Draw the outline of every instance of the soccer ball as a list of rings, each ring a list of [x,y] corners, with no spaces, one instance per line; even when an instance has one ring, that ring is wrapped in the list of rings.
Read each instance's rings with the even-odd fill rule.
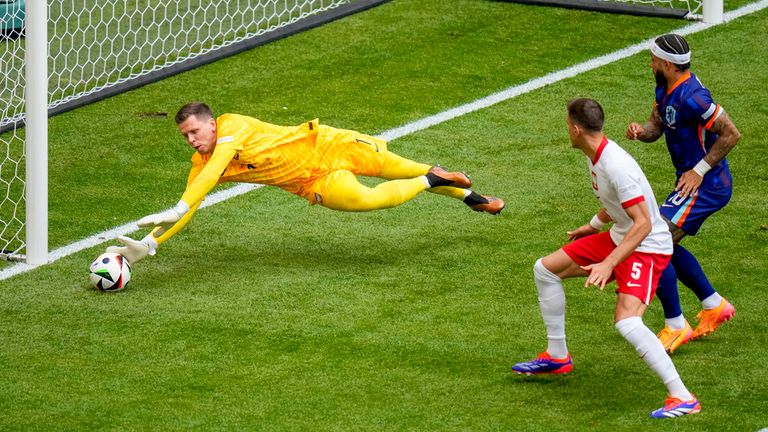
[[[113,292],[121,290],[127,285],[131,277],[131,269],[127,260],[121,255],[114,253],[104,253],[97,258],[91,263],[89,277],[92,285],[102,291],[109,292]]]

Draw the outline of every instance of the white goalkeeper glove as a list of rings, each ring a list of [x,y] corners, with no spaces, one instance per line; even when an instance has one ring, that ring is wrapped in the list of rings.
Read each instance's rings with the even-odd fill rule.
[[[158,244],[155,238],[150,234],[149,234],[140,241],[135,240],[126,236],[118,236],[117,240],[125,246],[109,246],[106,250],[106,252],[116,253],[121,255],[128,260],[129,264],[134,264],[149,255],[155,255]]]
[[[183,201],[179,201],[177,205],[169,209],[162,212],[146,216],[140,219],[137,223],[139,227],[151,227],[158,226],[162,228],[163,232],[172,226],[182,218],[190,209],[188,205]]]

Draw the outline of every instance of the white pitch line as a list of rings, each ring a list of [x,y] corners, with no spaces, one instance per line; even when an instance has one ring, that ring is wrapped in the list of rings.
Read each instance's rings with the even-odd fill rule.
[[[121,235],[129,235],[139,229],[135,221],[99,233],[63,247],[54,250],[49,253],[49,264],[57,260],[113,239]],[[235,186],[215,193],[208,196],[199,207],[204,208],[246,193],[263,186],[258,184],[246,184],[242,183]],[[16,275],[23,273],[38,267],[24,263],[19,263],[0,271],[0,280],[4,280]]]
[[[390,141],[491,106],[555,83],[615,62],[647,50],[650,45],[658,36],[654,36],[642,42],[622,49],[546,75],[506,89],[474,101],[381,133],[378,137]],[[113,239],[120,235],[128,235],[139,229],[135,221],[94,235],[66,246],[51,251],[49,255],[49,263]],[[234,187],[212,194],[201,204],[201,208],[215,204],[246,193],[263,185],[240,184]],[[729,22],[746,15],[768,8],[768,0],[762,0],[724,14],[724,23]],[[39,267],[23,263],[19,263],[0,271],[0,281]],[[672,32],[682,35],[689,35],[712,27],[718,24],[693,23]]]
[[[382,133],[381,137],[387,140],[393,140],[467,114],[476,111],[480,110],[560,81],[612,63],[647,50],[658,36],[654,36],[642,42],[625,48],[549,74],[532,80],[520,85],[511,87],[477,100],[422,119]],[[768,7],[768,0],[763,0],[724,14],[724,22],[728,22],[743,16]],[[713,27],[718,24],[693,23],[673,32],[685,36]]]

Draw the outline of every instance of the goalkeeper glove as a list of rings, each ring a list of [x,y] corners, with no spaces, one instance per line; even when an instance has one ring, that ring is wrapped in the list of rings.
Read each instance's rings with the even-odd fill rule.
[[[146,216],[142,218],[137,222],[138,226],[143,227],[158,226],[162,228],[162,233],[172,226],[182,218],[189,210],[189,206],[183,201],[179,201],[177,205],[169,209],[162,212]]]
[[[149,234],[140,241],[135,240],[126,236],[120,236],[116,239],[125,246],[109,246],[106,250],[106,252],[116,253],[121,255],[128,260],[129,264],[134,264],[148,255],[155,255],[158,244],[155,238],[150,234]]]

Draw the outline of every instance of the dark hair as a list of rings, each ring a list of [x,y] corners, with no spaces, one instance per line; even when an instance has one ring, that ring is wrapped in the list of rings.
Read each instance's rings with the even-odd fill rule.
[[[568,113],[572,123],[574,123],[592,132],[598,132],[602,131],[605,118],[603,109],[598,102],[592,99],[584,98],[570,100],[568,103]]]
[[[686,40],[682,36],[675,34],[666,34],[655,39],[655,44],[667,53],[681,55],[686,54],[690,52],[690,48]],[[678,71],[683,72],[690,68],[690,62],[683,64],[675,64]]]
[[[201,102],[192,102],[183,106],[178,112],[175,117],[175,121],[177,125],[180,124],[192,116],[196,117],[200,120],[205,120],[214,117],[213,113],[209,106]]]

